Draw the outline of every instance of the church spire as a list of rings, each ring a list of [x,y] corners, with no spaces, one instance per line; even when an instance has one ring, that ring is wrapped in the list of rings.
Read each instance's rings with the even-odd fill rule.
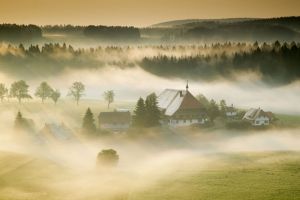
[[[188,81],[187,79],[186,90],[187,92],[189,88],[188,84]]]

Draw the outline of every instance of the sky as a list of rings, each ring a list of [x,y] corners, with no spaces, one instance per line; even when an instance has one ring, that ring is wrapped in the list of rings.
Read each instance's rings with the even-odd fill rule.
[[[17,23],[45,25],[48,24],[63,24],[86,25],[92,24],[113,25],[129,25],[143,27],[157,23],[171,20],[182,19],[193,19],[200,18],[204,19],[221,18],[254,17],[264,18],[267,17],[290,16],[296,16],[300,15],[300,0],[205,0],[0,0],[0,23]]]

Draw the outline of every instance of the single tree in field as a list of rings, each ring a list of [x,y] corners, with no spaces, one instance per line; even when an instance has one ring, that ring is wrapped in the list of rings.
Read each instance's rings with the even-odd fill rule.
[[[210,102],[208,110],[208,115],[212,123],[213,122],[215,121],[213,120],[217,119],[215,118],[219,116],[219,109],[217,103],[212,99]]]
[[[108,110],[110,106],[110,104],[114,102],[114,97],[115,95],[113,90],[109,90],[104,92],[104,98],[106,102],[107,100],[108,106]]]
[[[91,108],[88,108],[84,116],[82,126],[82,130],[86,133],[94,133],[96,130],[95,122],[93,114],[90,109]]]
[[[151,93],[153,94],[148,95],[145,101],[145,109],[146,113],[145,118],[145,123],[146,127],[150,127],[157,126],[160,124],[159,121],[161,117],[161,113],[158,107],[157,97],[155,93]]]
[[[43,104],[44,102],[44,100],[51,97],[51,95],[53,91],[53,89],[49,86],[47,82],[42,82],[38,87],[36,90],[35,95],[37,97],[41,98],[42,102]]]
[[[220,113],[222,117],[225,117],[226,115],[226,106],[227,108],[226,102],[223,98],[220,102]]]
[[[32,98],[28,93],[28,89],[29,87],[25,81],[24,80],[20,80],[20,81],[15,82],[11,85],[10,92],[10,96],[14,98],[17,98],[19,102],[20,104],[22,100],[23,99],[28,98]]]
[[[140,127],[146,126],[145,125],[145,119],[146,115],[145,104],[143,98],[139,98],[138,103],[137,101],[136,107],[134,111],[133,122],[133,126]]]
[[[85,89],[85,85],[84,87],[83,83],[79,82],[74,82],[70,88],[69,87],[69,91],[68,96],[72,96],[76,102],[77,106],[79,102],[79,101],[84,94]]]
[[[60,91],[56,89],[57,90],[53,90],[50,97],[53,101],[55,104],[56,104],[61,95]]]
[[[8,89],[6,87],[3,83],[0,83],[0,98],[2,103],[5,97],[6,97],[8,93]]]

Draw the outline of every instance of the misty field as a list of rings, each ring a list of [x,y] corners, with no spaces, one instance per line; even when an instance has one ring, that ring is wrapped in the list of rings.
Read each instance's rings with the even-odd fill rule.
[[[230,200],[239,199],[264,199],[293,200],[300,199],[299,178],[300,156],[299,152],[280,152],[217,154],[209,154],[204,156],[211,160],[208,162],[203,160],[203,156],[190,160],[182,161],[181,166],[173,166],[176,170],[171,173],[167,173],[150,184],[146,186],[142,187],[135,183],[147,182],[147,180],[142,180],[143,176],[132,179],[126,170],[107,172],[94,173],[93,179],[91,179],[91,172],[82,174],[78,172],[70,172],[69,169],[46,160],[15,153],[0,152],[0,199],[117,199],[139,200],[156,199],[184,199],[188,200],[193,199],[226,199]],[[105,181],[106,185],[101,184],[108,174],[121,177],[119,178],[113,178]],[[186,167],[193,163],[193,167]],[[207,164],[204,168],[202,162]],[[160,174],[159,169],[155,173]]]

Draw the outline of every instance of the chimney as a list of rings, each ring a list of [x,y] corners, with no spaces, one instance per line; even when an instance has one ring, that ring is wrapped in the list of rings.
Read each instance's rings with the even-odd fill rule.
[[[187,79],[186,90],[187,92],[189,88],[188,84],[188,81]]]

